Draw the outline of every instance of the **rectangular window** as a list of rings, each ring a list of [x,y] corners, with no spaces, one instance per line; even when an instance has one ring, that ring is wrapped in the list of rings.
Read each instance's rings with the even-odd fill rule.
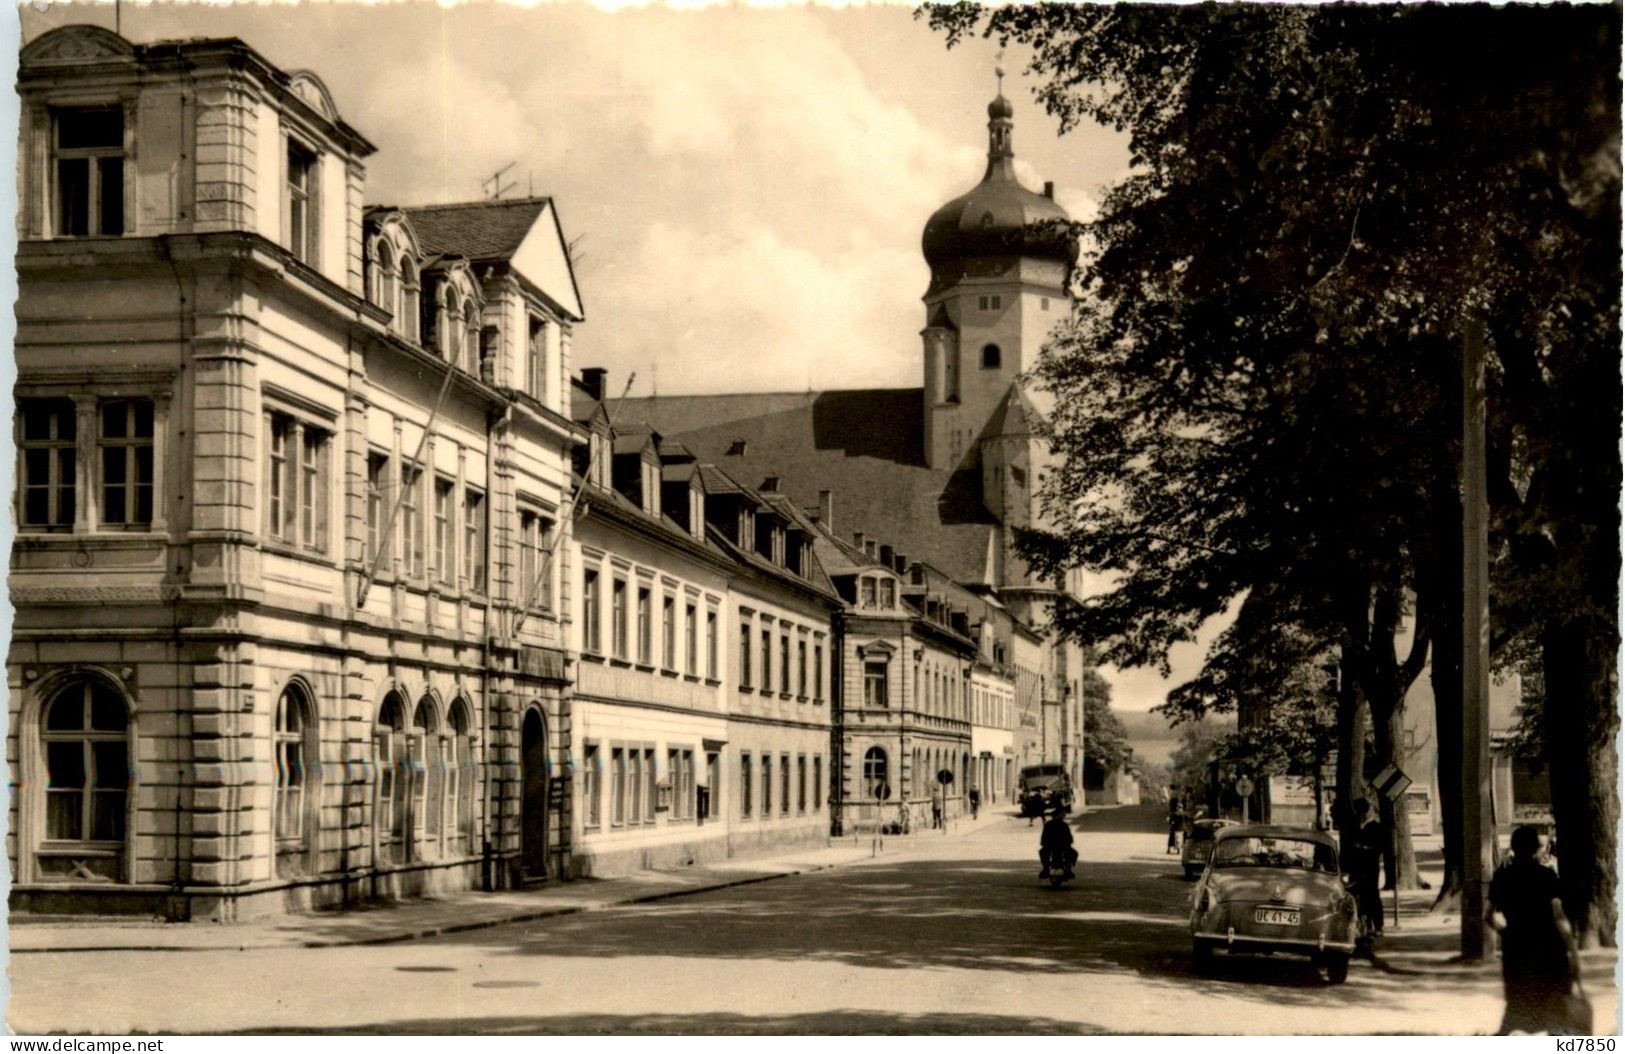
[[[624,661],[628,657],[627,588],[626,580],[617,577],[612,584],[612,601],[611,620],[613,656]]]
[[[876,583],[873,577],[865,576],[860,579],[860,597],[859,604],[860,608],[874,608],[876,604]]]
[[[628,776],[625,752],[622,748],[616,747],[611,750],[611,826],[621,826],[625,823],[628,794],[627,776]]]
[[[656,812],[656,796],[657,774],[655,764],[655,751],[650,747],[644,751],[644,766],[645,788],[644,802],[645,806],[644,820],[648,823],[654,823]]]
[[[791,761],[788,754],[782,754],[780,758],[780,809],[781,815],[789,816],[790,812],[791,768]]]
[[[813,760],[813,810],[816,814],[821,811],[824,798],[823,785],[823,760],[821,755],[816,755]]]
[[[384,520],[388,513],[384,503],[384,496],[388,471],[388,456],[370,451],[367,464],[366,503],[366,550],[365,557],[369,562],[379,556],[379,548]],[[379,560],[382,564],[388,560]]]
[[[662,657],[664,669],[672,670],[676,669],[676,609],[674,597],[666,594],[663,598],[662,621]]]
[[[752,777],[752,762],[751,755],[747,752],[740,752],[740,812],[741,818],[747,819],[751,817],[753,788]]]
[[[890,609],[896,606],[895,581],[889,578],[881,578],[879,582],[879,603],[882,608]]]
[[[453,506],[455,486],[452,481],[437,477],[434,482],[433,521],[433,561],[437,579],[447,585],[455,585],[453,526]]]
[[[628,780],[629,784],[629,804],[627,816],[627,822],[631,824],[640,824],[643,814],[643,754],[641,750],[634,749],[629,751],[630,759]]]
[[[98,443],[99,451],[101,507],[99,511],[100,524],[109,526],[145,527],[151,524],[153,511],[154,425],[154,406],[150,399],[104,401],[100,406]]]
[[[600,753],[598,744],[588,742],[584,746],[583,788],[585,827],[592,830],[598,829],[601,825],[601,790]]]
[[[698,610],[696,604],[690,603],[685,606],[685,649],[686,661],[685,672],[691,676],[698,676],[699,672],[698,659]]]
[[[742,613],[741,618],[739,648],[739,688],[748,690],[752,685],[752,649],[750,617]]]
[[[419,579],[425,575],[425,527],[421,513],[420,491],[422,482],[422,470],[403,465],[400,474],[400,484],[403,494],[400,504],[400,515],[403,541],[403,551],[406,561],[406,574]]]
[[[712,680],[716,680],[718,673],[718,641],[717,632],[718,616],[716,611],[708,609],[707,613],[706,630],[707,665],[707,677]]]
[[[592,567],[584,570],[583,591],[583,630],[582,634],[583,650],[594,653],[601,653],[601,634],[599,584],[599,572]]]
[[[789,634],[783,633],[780,638],[779,670],[780,678],[780,692],[786,695],[790,693],[791,684],[790,639]]]
[[[19,513],[19,525],[28,528],[51,530],[67,530],[72,528],[76,516],[77,456],[77,429],[75,405],[68,399],[20,399],[18,403],[21,499]]]
[[[770,629],[763,628],[760,635],[761,689],[765,692],[771,691],[772,685],[771,667],[772,659],[772,633]]]
[[[316,154],[290,138],[287,144],[287,225],[288,249],[296,259],[309,264],[315,264],[316,202],[315,180]]]
[[[815,702],[821,702],[823,695],[823,648],[822,644],[815,643],[814,648],[813,673],[814,681],[813,697]]]
[[[463,516],[463,577],[466,588],[482,592],[485,588],[485,562],[484,558],[485,516],[484,494],[468,488],[464,493]]]
[[[55,235],[63,237],[90,236],[116,236],[124,234],[124,110],[120,107],[61,109],[54,113],[55,138],[54,153]]]
[[[539,401],[546,401],[546,322],[532,315],[529,320],[528,345],[528,392]]]
[[[771,817],[772,809],[772,755],[763,753],[761,757],[761,787],[762,793],[761,814],[764,819]]]
[[[645,664],[652,664],[652,597],[650,588],[640,586],[638,590],[637,603],[637,624],[638,662]]]
[[[808,789],[807,782],[808,773],[807,768],[807,759],[805,755],[798,755],[796,760],[797,774],[797,815],[804,815],[807,810],[807,793]]]
[[[519,542],[520,571],[517,586],[521,604],[528,596],[532,608],[553,610],[553,575],[551,559],[551,520],[535,512],[522,510],[520,514]]]
[[[865,704],[872,707],[887,707],[889,698],[888,683],[888,670],[886,661],[865,661],[864,668]]]

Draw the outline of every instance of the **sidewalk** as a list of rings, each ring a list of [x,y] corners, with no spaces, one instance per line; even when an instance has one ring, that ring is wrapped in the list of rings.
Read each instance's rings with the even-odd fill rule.
[[[632,875],[548,882],[531,888],[490,893],[468,892],[444,897],[361,904],[349,908],[226,924],[205,922],[171,923],[156,920],[101,917],[77,919],[13,916],[9,921],[9,943],[12,954],[96,951],[188,951],[317,948],[394,943],[507,924],[649,902],[858,864],[875,858],[871,838],[867,835],[832,840],[827,847],[807,847],[774,855],[735,859],[697,867],[639,872]],[[925,838],[944,838],[940,831],[885,837],[882,860],[921,844]],[[957,821],[946,837],[960,837],[1003,817],[988,811],[977,821]]]
[[[1373,949],[1369,961],[1377,969],[1394,975],[1500,979],[1501,967],[1492,936],[1486,959],[1476,962],[1460,962],[1460,913],[1456,910],[1430,912],[1438,891],[1434,889],[1401,891],[1398,926],[1393,917],[1393,891],[1384,891],[1383,901],[1388,920],[1385,930]],[[1590,990],[1613,989],[1618,949],[1592,947],[1581,951],[1582,974]],[[1423,871],[1425,877],[1437,884],[1441,876]]]

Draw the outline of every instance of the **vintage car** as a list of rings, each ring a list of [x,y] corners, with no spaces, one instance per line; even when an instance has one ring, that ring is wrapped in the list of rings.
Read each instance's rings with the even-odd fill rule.
[[[1067,810],[1071,809],[1073,802],[1073,791],[1070,779],[1063,764],[1046,763],[1026,766],[1020,769],[1018,791],[1022,817],[1039,816],[1058,806]]]
[[[1284,952],[1307,955],[1324,969],[1330,983],[1345,982],[1354,946],[1356,907],[1340,873],[1335,843],[1328,834],[1308,829],[1277,826],[1229,826],[1216,831],[1206,869],[1193,893],[1190,921],[1194,961],[1200,969],[1209,965],[1214,952],[1243,953]]]
[[[1181,861],[1186,879],[1197,878],[1206,866],[1216,831],[1234,825],[1234,821],[1222,819],[1197,819],[1191,823],[1185,835],[1181,851]]]

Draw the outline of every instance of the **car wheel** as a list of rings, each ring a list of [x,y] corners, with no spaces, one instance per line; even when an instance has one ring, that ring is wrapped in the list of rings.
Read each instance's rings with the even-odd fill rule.
[[[1330,984],[1342,984],[1347,980],[1350,964],[1349,956],[1341,954],[1335,954],[1325,957],[1324,964],[1327,979]]]
[[[1184,865],[1183,869],[1186,880],[1194,880],[1200,875],[1200,869],[1189,865]]]
[[[1210,943],[1193,939],[1191,955],[1194,967],[1200,973],[1206,973],[1212,969],[1214,958],[1213,949]]]

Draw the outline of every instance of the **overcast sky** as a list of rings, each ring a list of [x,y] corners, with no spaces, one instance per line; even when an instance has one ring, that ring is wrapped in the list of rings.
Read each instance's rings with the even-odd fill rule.
[[[515,190],[555,196],[569,238],[581,238],[579,275],[589,321],[577,330],[575,363],[638,373],[637,393],[767,390],[920,384],[921,297],[928,280],[918,241],[929,213],[979,180],[985,159],[985,106],[995,92],[995,45],[979,40],[950,51],[907,7],[599,11],[582,5],[192,5],[124,3],[122,31],[138,43],[180,36],[237,35],[282,68],[310,68],[330,86],[342,116],[379,147],[368,163],[368,202],[414,204],[482,198],[482,180],[507,163]],[[1055,123],[1031,101],[1030,85],[1012,74],[1005,93],[1015,103],[1015,143],[1029,187],[1053,179],[1059,200],[1077,216],[1088,215],[1101,188],[1125,173],[1128,152],[1121,136],[1091,127],[1059,139]],[[113,23],[110,4],[23,8],[25,39],[68,20]]]
[[[574,365],[608,367],[615,391],[636,371],[634,394],[885,386],[920,385],[922,306],[928,275],[918,244],[930,212],[979,181],[986,161],[986,105],[995,93],[996,45],[978,39],[950,51],[906,6],[622,10],[612,13],[578,5],[194,5],[124,3],[121,31],[133,41],[237,35],[283,69],[310,68],[330,87],[341,115],[379,148],[368,161],[368,203],[412,204],[479,199],[483,180],[506,164],[514,190],[554,196],[569,239],[580,239],[578,277],[589,320],[576,331]],[[1126,138],[1091,125],[1064,136],[1034,102],[1014,52],[1006,57],[1005,95],[1015,104],[1015,146],[1022,178],[1036,191],[1047,179],[1075,218],[1088,218],[1102,190],[1128,172]],[[114,23],[110,3],[21,8],[23,39],[68,22]],[[1112,674],[1116,705],[1144,710],[1160,701],[1168,686],[1152,672]],[[1192,673],[1201,653],[1194,647],[1177,652],[1176,675]]]

